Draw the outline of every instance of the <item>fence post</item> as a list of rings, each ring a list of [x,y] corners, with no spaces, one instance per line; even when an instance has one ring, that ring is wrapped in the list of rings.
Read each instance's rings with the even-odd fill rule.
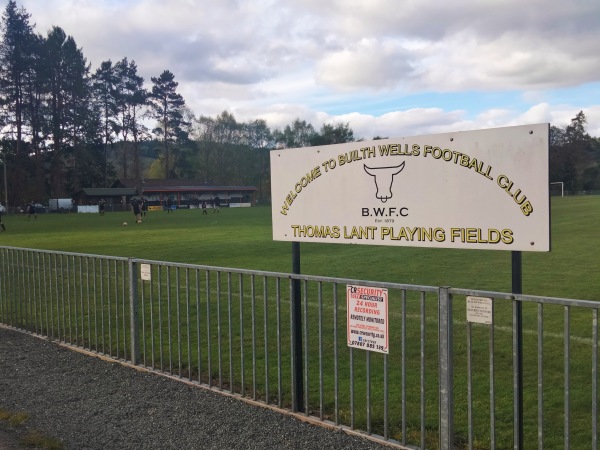
[[[440,287],[438,294],[438,323],[439,371],[440,395],[439,416],[439,448],[442,450],[450,450],[454,448],[454,433],[453,424],[454,420],[453,401],[453,359],[452,300],[448,287]]]
[[[129,257],[129,291],[130,313],[130,323],[131,345],[131,361],[133,365],[137,365],[139,358],[139,336],[138,313],[138,286],[137,261]]]

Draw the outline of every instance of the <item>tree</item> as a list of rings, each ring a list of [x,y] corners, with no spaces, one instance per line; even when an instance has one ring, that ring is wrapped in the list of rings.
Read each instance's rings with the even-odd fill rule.
[[[240,139],[241,127],[238,123],[233,115],[226,111],[224,111],[216,118],[214,132],[214,140],[216,152],[216,161],[214,181],[224,183],[227,179],[231,179],[231,171],[234,165],[230,163],[236,159],[235,149],[240,143]]]
[[[25,120],[28,124],[30,132],[31,145],[30,154],[33,154],[34,162],[34,179],[32,184],[35,192],[33,196],[40,199],[46,196],[44,161],[45,153],[45,146],[47,135],[47,130],[45,116],[45,100],[47,96],[48,88],[48,72],[43,55],[42,46],[44,41],[42,36],[36,34],[34,42],[34,69],[27,74],[27,85],[26,89],[27,101],[27,107],[25,111]]]
[[[114,132],[117,126],[116,118],[117,112],[116,89],[117,77],[115,73],[115,68],[109,60],[101,63],[101,64],[93,75],[92,80],[93,92],[101,118],[101,129],[103,141],[104,161],[104,187],[108,187],[108,182],[107,178],[108,170],[108,150],[109,144],[113,142],[114,136]]]
[[[551,181],[561,181],[565,183],[565,187],[570,190],[583,188],[585,184],[594,186],[594,170],[590,170],[597,164],[593,157],[593,141],[585,129],[587,119],[581,110],[564,129],[552,126],[550,130],[550,175]]]
[[[86,143],[81,138],[85,130],[89,129],[86,122],[92,112],[89,77],[89,68],[81,50],[77,46],[73,37],[69,36],[59,27],[53,27],[49,32],[44,44],[44,55],[48,71],[49,99],[49,135],[52,153],[51,164],[50,188],[55,195],[66,195],[66,174],[70,167],[78,161],[72,157],[75,145]]]
[[[25,121],[28,97],[26,93],[28,84],[27,80],[31,78],[35,65],[37,40],[29,21],[30,15],[22,8],[18,8],[15,1],[10,0],[7,5],[3,14],[1,27],[2,35],[2,42],[0,46],[0,87],[3,125],[10,130],[14,147],[15,166],[12,174],[13,178],[11,184],[16,192],[21,192],[26,184],[23,162],[28,157],[23,154],[23,146],[25,127]]]
[[[199,177],[203,179],[205,183],[211,178],[212,172],[212,156],[214,148],[215,132],[216,122],[213,118],[206,116],[199,116],[194,122],[194,130],[193,134],[198,150],[198,159],[199,157],[198,171]]]
[[[147,134],[147,130],[141,119],[142,115],[142,109],[147,105],[148,93],[143,87],[144,79],[137,74],[137,66],[135,61],[128,62],[127,58],[124,58],[116,64],[117,85],[116,102],[118,114],[118,120],[117,129],[120,134],[122,140],[123,154],[123,177],[128,179],[127,166],[127,152],[128,140],[131,135],[133,142],[133,173],[134,178],[138,183],[138,190],[140,187],[142,175],[140,162],[139,145],[140,140]]]
[[[174,75],[169,71],[165,69],[160,76],[151,78],[153,85],[150,97],[150,102],[152,109],[152,117],[157,121],[157,125],[152,132],[162,141],[162,156],[165,172],[165,179],[175,175],[174,168],[176,164],[177,154],[176,156],[177,145],[188,139],[187,134],[183,127],[188,124],[183,117],[183,109],[185,102],[182,96],[176,92],[178,83],[174,81]]]
[[[215,118],[203,116],[194,121],[195,125],[193,135],[198,151],[195,159],[190,158],[190,167],[194,166],[195,173],[206,182],[213,182],[234,185],[254,185],[259,186],[261,200],[268,196],[269,170],[269,151],[276,147],[271,132],[265,120],[256,120],[245,123],[239,123],[231,113],[224,111]]]
[[[315,139],[315,132],[314,127],[310,124],[297,118],[291,125],[286,125],[283,131],[277,130],[274,131],[273,135],[277,144],[281,148],[294,148],[311,146]]]
[[[313,139],[312,145],[327,145],[351,142],[355,141],[353,130],[350,128],[348,123],[338,123],[336,124],[324,124],[320,130],[320,132],[316,134]]]
[[[589,135],[585,130],[585,126],[587,123],[587,119],[583,111],[580,111],[571,121],[570,125],[566,126],[565,133],[566,142],[571,145],[575,145],[582,146],[587,145],[591,139]]]
[[[273,132],[274,139],[280,148],[294,148],[311,146],[336,144],[355,141],[354,134],[348,123],[324,124],[321,128],[319,132],[315,131],[313,125],[301,120],[298,118],[290,125],[286,125],[283,131],[277,130]]]
[[[263,202],[267,196],[267,192],[270,186],[270,162],[269,164],[270,151],[275,147],[272,134],[265,121],[260,119],[249,122],[245,127],[245,133],[248,145],[258,159],[258,168],[256,180],[258,187],[259,200]]]
[[[177,158],[174,162],[174,168],[173,170],[177,178],[187,179],[196,178],[198,173],[194,163],[195,163],[197,151],[197,147],[194,142],[193,143],[189,137],[193,134],[193,125],[195,122],[195,118],[194,114],[190,108],[184,106],[181,111],[183,119],[182,125],[182,129],[184,137],[178,145]]]
[[[224,183],[233,181],[233,172],[239,173],[239,165],[243,164],[240,152],[242,144],[242,125],[237,122],[234,116],[227,111],[223,111],[220,115],[215,118],[201,116],[195,120],[193,133],[198,151],[197,163],[197,171],[205,181]]]

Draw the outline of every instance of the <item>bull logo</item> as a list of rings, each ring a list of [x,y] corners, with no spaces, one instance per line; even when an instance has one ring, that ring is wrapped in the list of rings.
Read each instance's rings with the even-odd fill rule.
[[[376,198],[380,199],[384,203],[392,197],[391,187],[392,187],[394,176],[399,173],[404,169],[405,163],[404,161],[400,165],[391,167],[378,167],[372,168],[364,165],[364,171],[375,178],[376,192]]]

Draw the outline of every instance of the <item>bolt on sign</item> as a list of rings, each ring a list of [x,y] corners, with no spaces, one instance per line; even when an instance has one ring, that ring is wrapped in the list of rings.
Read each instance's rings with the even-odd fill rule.
[[[388,289],[351,285],[347,285],[347,343],[348,347],[358,348],[388,354],[389,350],[388,333]]]
[[[151,281],[151,268],[150,264],[143,264],[143,262],[140,266],[140,270],[141,280],[146,281]]]
[[[493,323],[493,299],[489,297],[466,296],[466,311],[467,321],[472,323],[491,324]]]
[[[347,143],[325,146],[275,150],[271,152],[272,216],[273,240],[377,245],[521,251],[550,251],[549,162],[549,123],[521,126]]]

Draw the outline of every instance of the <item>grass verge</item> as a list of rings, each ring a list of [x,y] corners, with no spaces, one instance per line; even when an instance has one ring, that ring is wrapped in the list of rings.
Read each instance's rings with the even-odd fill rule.
[[[36,430],[21,431],[30,417],[28,413],[23,411],[15,412],[0,408],[0,422],[8,424],[11,432],[16,432],[17,436],[18,444],[23,446],[47,450],[62,450],[65,448],[61,441]]]

